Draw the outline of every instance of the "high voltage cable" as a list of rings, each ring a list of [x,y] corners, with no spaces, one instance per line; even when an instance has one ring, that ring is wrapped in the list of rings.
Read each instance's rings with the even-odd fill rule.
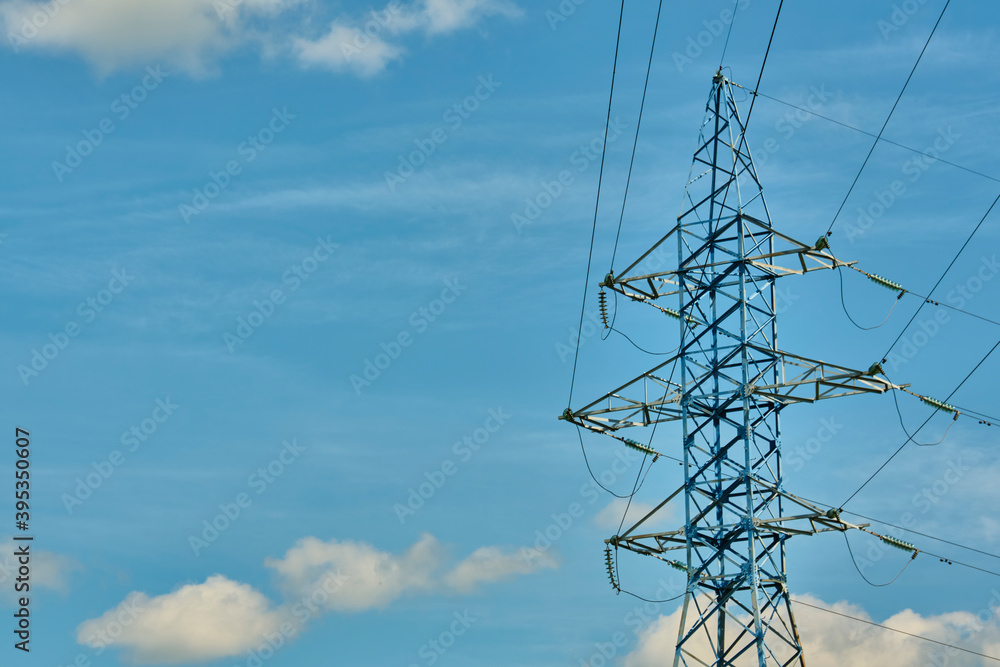
[[[594,215],[585,282],[578,332],[582,330],[584,320],[587,292],[589,285],[600,198],[607,144],[607,138],[609,129],[616,70],[618,57],[625,1],[622,0],[616,42],[609,96],[608,110],[606,120],[606,126],[604,134]],[[579,355],[580,341],[578,336],[575,348],[573,368],[569,396],[567,407],[571,406]]]
[[[963,549],[981,554],[986,556],[1000,560],[1000,555],[995,554],[961,544],[904,527],[848,510],[842,510],[843,512],[866,520],[871,521],[903,531],[915,534],[930,539]],[[815,504],[830,507],[829,505],[815,501],[809,501]]]
[[[994,325],[1000,326],[1000,321],[995,320],[949,304],[940,302],[906,288],[897,285],[899,292],[897,300],[908,294],[920,298],[925,302],[935,306],[944,307]],[[844,293],[843,280],[842,274],[840,277],[841,299],[843,309],[849,320],[859,329],[868,330],[879,328],[887,322],[895,307],[895,303],[886,318],[881,324],[871,327],[865,327],[858,324],[847,310]],[[837,265],[838,273],[841,273],[844,266],[864,275],[870,279],[877,282],[884,281],[881,277],[852,265]]]
[[[876,622],[863,619],[829,609],[804,602],[799,599],[794,599],[794,604],[807,607],[839,616],[845,618],[870,625],[925,641],[933,643],[994,661],[1000,662],[1000,658],[995,657],[973,651],[968,649],[918,635],[884,625]]]
[[[759,89],[762,78],[778,23],[783,5],[783,0],[781,0],[778,7],[762,63],[755,89]],[[744,127],[749,127],[749,123],[755,103],[756,97],[752,95],[750,105],[744,125]],[[741,148],[744,141],[745,143],[745,131],[741,136]]]
[[[724,46],[720,59],[719,68],[721,69],[724,63],[725,57],[732,32],[735,23],[739,8],[738,5],[739,0],[734,0],[734,9],[731,22],[728,29]]]
[[[918,552],[914,552],[912,557],[908,559],[906,563],[896,576],[886,583],[878,584],[874,583],[867,578],[859,567],[850,544],[846,530],[843,533],[850,557],[858,573],[866,583],[873,587],[885,587],[890,585],[898,579],[913,561]]]
[[[930,298],[943,281],[947,274],[978,231],[1000,199],[999,193],[986,212],[974,228],[946,268],[916,311],[884,354],[883,359],[887,358],[892,349],[899,341],[909,326],[916,318],[920,311],[926,303],[930,302]]]
[[[786,106],[809,114],[873,138],[877,138],[880,142],[896,146],[928,158],[995,182],[1000,182],[1000,178],[994,177],[984,173],[941,158],[915,148],[885,138],[857,127],[829,117],[814,111],[757,91],[752,91],[752,93]]]
[[[634,162],[644,107],[651,70],[662,7],[662,0],[660,0],[653,32],[652,42],[639,112],[634,142],[632,149],[631,156],[620,215],[611,262],[612,272],[614,265],[624,215],[627,198]]]
[[[828,228],[826,235],[829,236],[839,216],[847,202],[863,171],[880,140],[882,135],[890,120],[915,72],[949,5],[951,0],[947,0],[936,22],[908,76],[872,146]]]
[[[903,449],[912,440],[913,436],[909,436],[899,447],[853,494],[840,506],[843,507],[849,502],[863,489],[873,480],[875,476],[891,462]],[[1000,339],[994,345],[969,373],[944,400],[947,402],[961,387],[972,375],[1000,345]],[[913,434],[916,435],[938,412],[934,411]]]

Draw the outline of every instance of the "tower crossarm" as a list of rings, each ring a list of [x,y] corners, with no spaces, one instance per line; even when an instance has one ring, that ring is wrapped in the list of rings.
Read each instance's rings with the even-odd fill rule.
[[[867,371],[861,371],[780,351],[771,351],[751,343],[748,347],[764,354],[777,354],[781,367],[779,375],[781,382],[760,384],[753,380],[745,389],[749,394],[767,398],[782,404],[805,402],[814,402],[819,400],[863,393],[883,393],[891,389],[904,387],[908,385],[896,385],[876,375],[881,370],[876,363]]]
[[[755,478],[754,483],[760,490],[770,490],[791,513],[784,513],[780,516],[755,518],[751,521],[758,536],[764,539],[780,539],[795,535],[813,535],[831,531],[865,530],[869,524],[854,524],[843,520],[836,509],[824,509],[794,495],[777,489],[765,480]],[[682,486],[665,501],[652,510],[623,533],[607,539],[605,543],[641,554],[661,558],[676,567],[682,564],[664,557],[668,552],[687,549],[687,528],[663,532],[639,532],[640,528],[647,524],[671,499],[683,492]],[[732,540],[740,537],[745,532],[739,523],[734,523],[730,526],[720,526],[724,530],[705,533],[696,530],[692,537],[692,546],[719,549],[720,555]],[[703,515],[708,513],[712,506],[705,508]],[[691,525],[696,525],[696,518],[692,518]]]
[[[599,433],[603,433],[631,426],[645,426],[650,424],[681,419],[683,415],[680,407],[681,389],[680,384],[662,376],[662,371],[677,359],[676,355],[663,363],[578,410],[574,411],[568,408],[559,418]]]
[[[821,237],[815,245],[808,245],[766,226],[764,222],[745,213],[738,213],[731,222],[741,219],[748,224],[743,225],[745,244],[753,249],[758,245],[752,231],[754,227],[760,227],[759,236],[770,234],[774,242],[772,251],[760,252],[749,251],[744,259],[725,255],[717,261],[709,263],[696,262],[685,265],[677,270],[643,273],[639,272],[647,255],[676,232],[676,228],[618,276],[608,275],[601,285],[635,301],[650,302],[679,293],[681,276],[691,286],[714,281],[721,274],[739,275],[732,268],[740,262],[756,269],[761,277],[772,278],[804,274],[812,271],[854,266],[857,262],[840,260],[828,251],[825,237]],[[721,236],[734,225],[724,225],[718,233],[707,239],[698,239],[702,245],[691,253],[693,258],[702,257],[702,247],[736,239]],[[767,250],[766,246],[760,245],[759,250]],[[724,281],[716,285],[727,286]],[[685,230],[685,236],[691,235]],[[656,306],[662,310],[671,310]]]
[[[744,386],[737,377],[720,374],[720,378],[728,382],[729,388],[718,393],[733,399],[746,395],[756,402],[785,404],[814,402],[825,399],[864,393],[880,393],[909,385],[896,385],[877,375],[878,367],[874,365],[867,371],[861,371],[748,343],[747,348],[759,353],[760,361],[754,364],[756,372]],[[664,376],[663,371],[677,359],[677,355],[578,410],[567,409],[559,418],[598,433],[613,432],[623,428],[673,421],[683,418],[681,398],[686,395],[688,415],[715,416],[729,409],[732,400],[714,408],[704,400],[718,394],[700,394],[701,382],[692,379],[686,388]],[[720,362],[720,367],[726,366],[738,351],[735,347]],[[779,383],[767,381],[775,376],[769,371],[778,366]],[[731,409],[743,409],[737,405]]]

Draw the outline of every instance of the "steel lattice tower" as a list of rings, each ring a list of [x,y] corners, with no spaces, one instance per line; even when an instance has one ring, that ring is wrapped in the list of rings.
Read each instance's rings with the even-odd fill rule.
[[[849,265],[830,254],[824,237],[810,247],[773,229],[731,84],[719,71],[715,76],[677,225],[619,276],[609,275],[601,286],[650,305],[680,321],[680,348],[674,357],[579,410],[567,409],[562,418],[655,455],[655,450],[621,434],[621,430],[670,421],[681,421],[685,483],[630,529],[607,540],[608,545],[656,557],[687,573],[687,585],[673,665],[805,665],[793,614],[786,577],[785,542],[792,535],[859,528],[841,520],[837,511],[826,511],[783,490],[779,414],[787,404],[890,389],[877,364],[864,372],[792,355],[778,349],[775,281],[782,277]],[[666,533],[642,533],[640,528],[651,515],[682,494],[685,502],[685,527]],[[675,271],[637,275],[631,273],[657,246],[676,242],[680,264]],[[664,298],[677,298],[678,310],[659,304]],[[668,551],[685,551],[685,560],[668,559]]]

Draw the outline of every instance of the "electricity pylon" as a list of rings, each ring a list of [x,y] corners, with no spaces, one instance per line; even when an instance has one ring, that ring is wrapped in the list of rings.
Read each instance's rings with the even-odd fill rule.
[[[656,455],[653,449],[621,434],[622,430],[676,420],[682,422],[684,484],[628,531],[607,540],[607,545],[658,558],[687,573],[687,584],[673,665],[805,665],[793,613],[786,578],[785,542],[790,536],[863,528],[843,521],[836,510],[826,511],[783,490],[779,413],[788,404],[862,393],[882,393],[895,386],[882,377],[880,365],[859,371],[787,353],[777,348],[776,279],[850,264],[831,255],[824,237],[809,246],[773,229],[732,89],[720,70],[715,76],[677,225],[619,276],[608,275],[601,286],[654,307],[680,321],[680,348],[674,357],[579,410],[567,409],[560,418]],[[685,507],[685,527],[671,532],[643,533],[639,528],[661,508],[682,494]],[[675,271],[638,274],[636,268],[655,248],[671,240],[677,244],[679,265]],[[678,299],[676,311],[660,303],[669,296]],[[669,551],[685,551],[687,560],[669,559]]]

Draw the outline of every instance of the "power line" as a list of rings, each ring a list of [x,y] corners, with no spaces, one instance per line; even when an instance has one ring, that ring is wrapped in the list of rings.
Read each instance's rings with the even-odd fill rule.
[[[610,127],[610,121],[613,98],[613,94],[622,26],[625,1],[622,0],[616,42],[608,106],[601,158],[593,224],[592,229],[583,297],[580,314],[578,331],[582,331],[585,314],[587,292],[589,288],[590,276],[592,266],[594,243],[595,239],[604,166],[606,154],[608,132]],[[575,385],[575,378],[579,359],[580,341],[578,336],[575,348],[573,369],[569,394],[568,406],[572,405],[572,398]]]
[[[877,476],[903,449],[912,439],[911,435],[880,467],[842,504],[841,507],[845,506],[849,502]],[[1000,340],[995,344],[948,396],[945,400],[946,403],[964,384],[972,375],[1000,345]],[[914,437],[937,413],[935,410],[914,433]]]
[[[856,570],[865,582],[874,587],[885,587],[890,585],[896,581],[903,573],[914,559],[915,559],[917,552],[914,552],[913,556],[909,559],[903,567],[895,577],[886,583],[878,584],[874,583],[867,578],[859,567],[850,544],[846,530],[843,533],[848,550],[849,553]]]
[[[871,521],[903,531],[911,533],[960,548],[1000,560],[1000,555],[995,554],[937,537],[918,531],[893,524],[882,520],[867,516],[861,514],[853,511],[843,510],[843,512],[866,520]],[[824,505],[826,504],[813,501],[809,501],[819,505]]]
[[[611,267],[613,272],[614,263],[621,231],[634,162],[644,107],[652,65],[662,7],[662,0],[660,0],[653,32],[652,42],[640,107],[635,135],[628,172],[620,215],[611,262]]]
[[[866,157],[828,228],[826,235],[830,235],[834,225],[847,202],[863,171],[880,140],[883,133],[889,122],[916,70],[951,1],[947,0],[936,22],[908,76],[872,146]]]
[[[1000,658],[995,657],[976,652],[968,649],[907,632],[878,623],[849,615],[826,608],[807,603],[795,598],[794,603],[800,605],[839,616],[845,618],[877,627],[904,635],[950,648],[966,653],[995,661],[1000,662]]]
[[[721,69],[724,63],[725,57],[735,21],[739,9],[738,4],[739,0],[734,0],[734,9],[732,19],[729,26],[719,65],[720,69]]]
[[[778,7],[763,60],[756,85],[755,90],[759,89],[762,78],[778,23],[783,5],[783,0],[781,0]],[[749,127],[750,118],[754,107],[756,96],[752,96],[746,119],[744,123],[744,127]],[[745,133],[742,134],[741,141],[741,148],[743,140],[745,142]]]
[[[883,356],[886,359],[889,353],[915,319],[925,304],[929,302],[930,298],[943,281],[947,274],[978,231],[1000,199],[999,193],[986,212],[974,228],[946,268],[917,310],[908,322],[904,327]]]
[[[920,298],[926,303],[936,306],[947,308],[964,314],[988,323],[1000,326],[1000,321],[994,320],[949,304],[940,302],[906,288],[899,287],[900,292],[896,299],[898,299],[907,294]],[[848,267],[876,282],[883,280],[879,277],[854,265],[849,265]],[[877,328],[882,325],[874,327],[863,327],[857,324],[847,311],[845,303],[844,306],[845,313],[856,327],[866,330]],[[843,279],[841,275],[841,299],[843,304],[844,300]],[[836,268],[841,272],[844,265],[841,265]]]
[[[786,106],[809,114],[843,127],[877,139],[882,142],[904,149],[928,158],[995,182],[1000,182],[1000,179],[931,154],[895,141],[890,140],[860,128],[824,115],[814,111],[754,90],[754,94]]]

